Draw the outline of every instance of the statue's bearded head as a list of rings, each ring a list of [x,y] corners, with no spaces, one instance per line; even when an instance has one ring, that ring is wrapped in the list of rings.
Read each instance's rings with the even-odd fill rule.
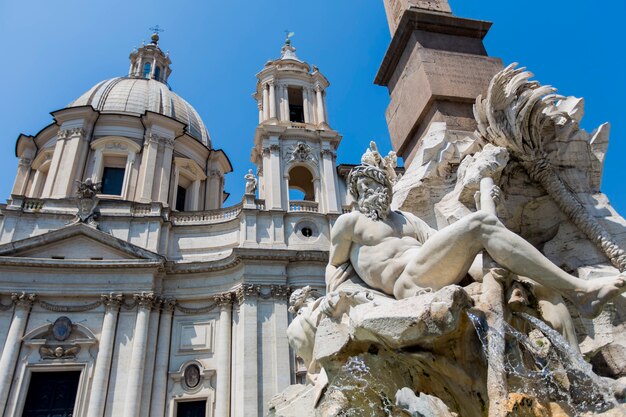
[[[392,186],[388,176],[387,172],[377,167],[369,165],[360,165],[352,169],[348,180],[351,194],[355,198],[359,210],[373,220],[385,220],[389,214],[392,195]]]

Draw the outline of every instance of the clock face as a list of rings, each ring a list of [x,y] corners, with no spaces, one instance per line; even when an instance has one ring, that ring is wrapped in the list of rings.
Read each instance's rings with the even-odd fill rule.
[[[184,374],[184,379],[185,385],[189,388],[194,388],[199,385],[200,379],[200,370],[198,366],[194,364],[191,364],[185,369]]]
[[[71,333],[72,323],[68,317],[62,316],[57,319],[54,323],[52,327],[52,334],[54,338],[58,341],[64,341],[68,339]]]

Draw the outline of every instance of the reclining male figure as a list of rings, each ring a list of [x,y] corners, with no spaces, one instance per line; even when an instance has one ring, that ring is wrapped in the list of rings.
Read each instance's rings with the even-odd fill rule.
[[[349,261],[361,279],[371,287],[400,299],[410,297],[425,289],[437,290],[452,284],[458,284],[470,270],[478,254],[484,250],[498,263],[515,274],[528,277],[543,285],[556,291],[573,301],[583,316],[592,317],[598,314],[606,302],[626,290],[626,279],[623,275],[586,281],[567,274],[551,262],[539,251],[521,237],[507,229],[495,216],[479,210],[438,231],[431,228],[422,220],[409,213],[390,210],[392,187],[387,171],[373,165],[363,164],[354,168],[349,178],[350,191],[357,202],[359,210],[340,216],[332,228],[329,264],[325,275],[329,287],[338,267]]]

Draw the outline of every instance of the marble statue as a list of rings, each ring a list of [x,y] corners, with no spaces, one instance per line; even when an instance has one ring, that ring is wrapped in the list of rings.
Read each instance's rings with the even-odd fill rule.
[[[480,210],[439,231],[432,229],[423,221],[410,213],[390,210],[392,189],[392,184],[386,170],[387,166],[374,147],[367,151],[363,163],[352,170],[349,178],[350,190],[357,202],[358,210],[339,217],[331,232],[330,258],[326,273],[328,290],[333,291],[338,285],[336,269],[349,261],[361,280],[371,287],[400,299],[411,297],[425,290],[438,290],[448,285],[457,284],[469,273],[475,273],[476,268],[472,268],[477,255],[484,249],[499,264],[516,274],[526,276],[543,285],[558,291],[575,303],[583,315],[592,317],[598,314],[604,303],[626,290],[626,276],[611,277],[599,280],[586,281],[567,274],[551,262],[529,243],[509,230],[494,216]]]
[[[248,195],[254,195],[256,191],[257,185],[257,180],[252,171],[252,169],[249,169],[248,173],[244,176],[245,181],[246,179],[245,188],[245,194]]]
[[[449,180],[430,210],[437,216],[438,231],[417,215],[404,210],[392,210],[394,185],[398,183],[395,152],[383,157],[373,141],[347,179],[357,210],[339,216],[331,229],[329,259],[325,275],[326,293],[323,297],[308,286],[293,293],[290,303],[294,318],[288,329],[288,340],[307,368],[307,385],[293,385],[270,401],[270,416],[294,417],[299,416],[385,415],[491,417],[522,415],[617,415],[626,408],[615,401],[626,397],[626,381],[614,363],[607,378],[600,377],[583,357],[573,317],[594,318],[604,306],[626,290],[625,255],[618,242],[572,194],[554,161],[548,155],[563,144],[585,142],[577,126],[582,113],[581,100],[551,95],[553,91],[528,80],[529,74],[509,66],[494,77],[485,99],[478,97],[474,111],[478,127],[474,135],[457,142],[464,145],[447,156],[432,151],[428,154],[441,162],[431,169],[441,173],[439,185]],[[591,279],[567,273],[537,249],[537,239],[531,243],[509,229],[499,217],[511,221],[508,182],[514,175],[517,182],[531,180],[541,185],[566,217],[590,239],[619,272]],[[610,345],[606,356],[619,347]],[[421,167],[429,166],[426,155]]]

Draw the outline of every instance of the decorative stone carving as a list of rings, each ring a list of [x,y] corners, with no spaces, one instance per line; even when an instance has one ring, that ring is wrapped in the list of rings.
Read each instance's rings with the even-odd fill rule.
[[[296,162],[310,162],[317,165],[317,159],[313,153],[313,149],[309,145],[304,142],[300,141],[294,145],[290,146],[285,154],[284,158],[287,164],[290,164]]]
[[[336,152],[330,149],[322,149],[320,152],[323,158],[324,157],[328,157],[335,161],[336,157]]]
[[[158,144],[163,141],[164,137],[154,133],[150,133],[145,135],[144,140],[144,146],[147,146],[151,144]]]
[[[11,298],[12,302],[18,306],[24,308],[30,308],[37,298],[37,294],[30,294],[23,292],[19,293],[12,293]]]
[[[197,387],[200,381],[200,369],[197,364],[193,363],[186,367],[183,374],[183,378],[184,384],[187,388],[192,389]]]
[[[52,326],[52,334],[55,340],[60,341],[65,341],[70,337],[72,329],[72,323],[70,319],[65,316],[61,316],[55,320]]]
[[[163,138],[161,144],[162,142],[163,146],[168,148],[173,149],[175,145],[175,140],[173,139],[167,138]]]
[[[78,136],[84,137],[85,133],[84,129],[80,127],[76,127],[78,128],[74,128],[59,130],[57,133],[57,137],[59,140],[63,140],[67,139],[71,137]]]
[[[108,150],[127,151],[129,147],[125,144],[121,142],[117,141],[113,142],[108,142],[104,147],[104,149]]]
[[[101,301],[105,306],[108,309],[119,309],[121,305],[123,302],[123,295],[121,294],[110,293],[108,294],[102,294],[101,297]]]
[[[99,202],[97,195],[101,190],[101,183],[99,182],[94,183],[89,177],[84,182],[76,181],[78,187],[76,193],[76,203],[78,208],[78,212],[73,220],[68,224],[84,223],[92,227],[97,228],[98,226],[96,208]]]
[[[223,308],[227,308],[231,306],[233,302],[234,297],[233,293],[227,292],[229,293],[225,293],[219,294],[214,297],[218,305],[219,306]]]
[[[249,169],[248,173],[244,176],[245,181],[246,179],[245,190],[245,194],[248,195],[254,195],[256,191],[257,185],[257,180],[254,175],[252,169]]]
[[[133,298],[139,307],[145,309],[152,309],[157,301],[157,298],[154,293],[150,292],[142,292],[139,294],[133,294]]]
[[[568,188],[552,165],[547,156],[547,150],[554,143],[567,141],[579,134],[579,123],[582,117],[582,102],[574,97],[566,98],[555,93],[556,89],[528,80],[533,76],[523,68],[516,69],[517,64],[512,64],[494,76],[490,84],[486,97],[479,96],[474,107],[474,111],[477,123],[477,136],[493,144],[507,148],[513,157],[526,171],[531,179],[539,183],[543,187],[572,222],[593,242],[599,247],[615,267],[622,271],[626,270],[626,253],[596,219],[585,208]]]
[[[308,362],[309,378],[318,399],[318,412],[323,414],[330,407],[336,411],[358,415],[371,411],[372,404],[385,405],[385,398],[392,398],[399,388],[406,386],[414,392],[424,392],[439,398],[450,412],[462,412],[464,416],[483,416],[485,399],[489,399],[489,416],[500,416],[507,404],[507,381],[505,361],[516,355],[504,345],[505,320],[511,320],[512,311],[507,306],[523,305],[532,310],[526,293],[513,290],[505,306],[502,286],[508,287],[511,273],[531,278],[550,291],[558,291],[572,300],[582,315],[592,316],[598,313],[602,305],[626,289],[626,277],[610,277],[587,282],[561,271],[531,245],[504,227],[493,214],[501,192],[493,185],[507,160],[496,151],[476,156],[459,178],[458,188],[472,195],[480,184],[478,211],[463,217],[452,226],[436,231],[410,213],[390,211],[393,158],[384,159],[373,145],[363,156],[361,165],[354,168],[348,179],[349,186],[360,210],[340,216],[331,231],[331,246],[326,278],[328,294],[322,298],[306,297],[306,291],[294,293],[291,310],[298,313],[287,333],[296,353]],[[550,340],[551,345],[566,351],[568,344],[556,331],[523,312],[523,318]],[[602,402],[607,394],[601,382],[587,366],[566,375],[573,380],[583,374],[593,388],[594,401]],[[570,362],[585,362],[571,347],[560,364],[551,363],[550,369],[572,366]],[[483,250],[504,268],[484,260],[483,268],[473,269],[474,257]],[[521,336],[518,348],[530,355],[538,353],[529,347],[537,337]],[[483,354],[472,323],[488,343],[488,362],[483,363]],[[465,289],[456,286],[468,273],[478,281]],[[589,400],[572,397],[571,402],[579,411],[588,406]],[[557,378],[552,381],[566,391],[572,386]],[[502,381],[497,390],[493,386],[493,381]],[[525,384],[538,384],[537,380],[525,380]],[[500,333],[493,332],[492,326],[498,326]],[[352,388],[365,384],[369,389]],[[301,391],[302,399],[310,395]]]
[[[258,297],[261,293],[261,286],[253,284],[243,284],[235,290],[235,295],[236,299],[239,304],[243,304],[246,298],[254,298]]]
[[[71,359],[75,358],[81,349],[79,345],[63,346],[57,346],[43,345],[38,349],[42,359]]]
[[[270,294],[272,298],[279,299],[286,299],[290,297],[291,293],[291,287],[286,285],[271,285],[270,290]]]
[[[18,159],[18,166],[21,167],[30,167],[32,162],[32,160],[28,158],[23,158],[23,157]]]
[[[165,298],[159,297],[160,302],[160,306],[163,311],[168,311],[170,312],[174,310],[176,306],[176,299],[172,298]]]

